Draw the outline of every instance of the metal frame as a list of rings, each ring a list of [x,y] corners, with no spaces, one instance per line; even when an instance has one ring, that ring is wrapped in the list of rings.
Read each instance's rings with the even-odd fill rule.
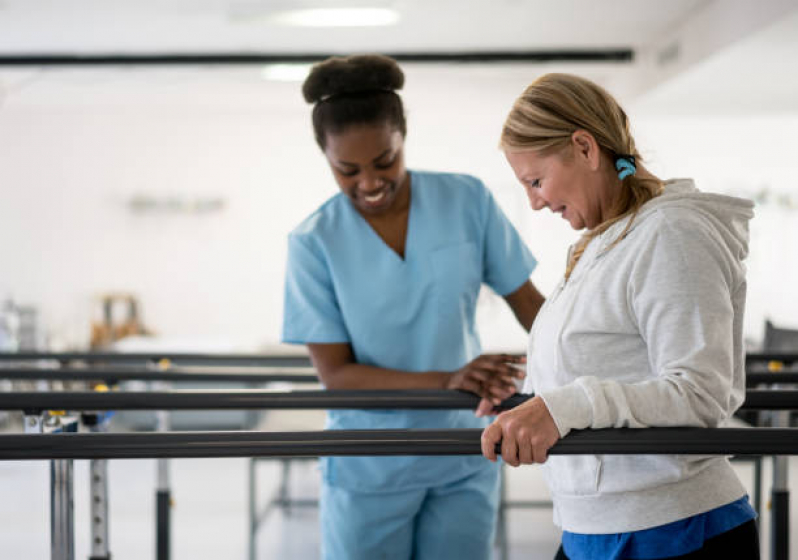
[[[455,430],[334,430],[295,432],[201,432],[104,434],[100,433],[68,434],[0,435],[0,460],[179,458],[246,457],[392,456],[401,455],[436,456],[481,454],[481,429]],[[629,429],[576,430],[560,440],[549,451],[550,455],[604,454],[798,455],[798,428],[648,428]]]
[[[71,459],[209,457],[306,457],[360,455],[388,456],[393,455],[460,455],[481,453],[481,430],[409,431],[405,430],[300,432],[296,433],[209,432],[124,434],[89,433],[85,434],[0,435],[0,460],[32,460],[51,459],[56,464],[71,466]],[[574,431],[549,449],[549,454],[673,454],[798,455],[798,430],[787,428],[727,428],[709,429],[687,428],[651,428],[643,430],[622,429]],[[66,488],[59,488],[59,502],[53,501],[53,560],[74,559],[70,556],[71,494]],[[71,468],[62,475],[71,482]],[[59,487],[55,478],[59,473],[54,471],[53,487]],[[783,557],[773,554],[779,560]]]
[[[205,382],[258,383],[284,382],[295,383],[320,383],[315,370],[309,367],[299,367],[237,366],[231,367],[209,366],[216,368],[209,371],[207,367],[169,367],[165,369],[139,366],[119,365],[110,365],[83,367],[63,366],[65,367],[10,366],[0,365],[0,379],[25,380],[43,379],[67,381],[83,381],[98,380],[113,384],[129,380],[183,382]],[[752,366],[746,375],[746,386],[784,384],[798,384],[798,372],[766,372]]]
[[[90,463],[90,499],[91,555],[89,560],[110,560],[111,556],[109,541],[109,520],[108,461],[104,459],[92,459]],[[84,425],[89,427],[90,431],[94,433],[108,433],[109,423],[113,413],[103,413],[101,414],[84,414],[81,419]]]
[[[189,367],[170,367],[166,369],[154,369],[150,367],[134,366],[52,367],[19,366],[9,367],[0,365],[0,379],[23,380],[37,380],[41,379],[65,381],[101,381],[111,384],[134,380],[143,381],[188,382],[222,382],[254,384],[280,382],[301,383],[319,383],[318,377],[312,368],[269,368],[254,366],[247,366],[227,368],[217,367],[209,372],[208,368]]]
[[[480,401],[478,396],[467,392],[451,390],[317,390],[283,391],[253,390],[189,391],[109,392],[84,391],[76,392],[0,392],[0,410],[18,410],[37,411],[58,409],[63,410],[167,410],[288,409],[292,410],[307,409],[321,410],[342,409],[372,410],[381,409],[475,409]],[[755,410],[798,410],[798,390],[749,390],[740,409]],[[534,395],[517,393],[495,407],[496,412],[511,409],[530,399]]]
[[[72,459],[52,459],[50,463],[50,528],[51,560],[74,560],[74,468]],[[24,420],[26,437],[52,437],[40,434],[76,433],[78,424],[77,418],[39,413],[26,415]]]
[[[149,66],[180,65],[226,65],[292,63],[314,63],[325,59],[335,53],[300,53],[296,54],[261,52],[207,52],[203,53],[113,54],[106,53],[90,54],[63,54],[59,53],[8,55],[0,57],[0,66],[104,66],[145,65]],[[630,63],[634,60],[634,51],[630,48],[588,49],[511,50],[412,52],[386,53],[400,62],[427,63],[482,63],[523,62],[534,63],[560,61],[575,62]]]
[[[309,357],[294,355],[236,354],[153,352],[141,352],[131,353],[109,352],[0,352],[0,362],[4,361],[13,363],[35,361],[50,361],[65,364],[80,362],[92,364],[99,363],[124,364],[156,364],[165,361],[173,365],[197,365],[218,364],[244,366],[264,366],[284,368],[303,367],[310,367],[311,363]]]

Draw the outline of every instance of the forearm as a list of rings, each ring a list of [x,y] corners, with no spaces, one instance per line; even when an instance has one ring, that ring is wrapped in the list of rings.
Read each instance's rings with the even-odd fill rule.
[[[433,371],[429,372],[409,372],[383,368],[355,363],[350,363],[333,368],[328,368],[325,372],[319,371],[322,381],[327,389],[344,390],[357,390],[380,389],[390,390],[407,389],[445,389],[452,374],[448,372]]]
[[[545,301],[544,297],[535,287],[531,282],[527,281],[518,289],[514,292],[506,296],[505,299],[513,312],[518,321],[528,333],[540,309]]]
[[[639,428],[657,426],[716,427],[732,413],[740,399],[733,392],[731,384],[709,388],[679,376],[669,376],[636,383],[628,384],[610,380],[600,380],[594,377],[583,377],[568,385],[540,393],[563,436],[573,429],[621,427]]]

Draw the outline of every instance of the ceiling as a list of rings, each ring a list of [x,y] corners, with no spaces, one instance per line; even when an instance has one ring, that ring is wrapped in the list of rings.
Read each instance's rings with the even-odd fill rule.
[[[87,56],[198,54],[211,56],[240,53],[284,55],[366,52],[404,53],[559,52],[631,49],[635,59],[625,62],[496,63],[475,65],[403,64],[406,70],[429,78],[429,87],[460,81],[472,87],[505,87],[515,92],[534,75],[551,70],[576,72],[599,82],[621,98],[651,112],[715,113],[798,112],[798,3],[793,0],[528,0],[15,0],[0,0],[0,102],[35,105],[59,103],[129,103],[132,96],[138,101],[167,102],[169,95],[180,99],[190,87],[192,103],[220,103],[265,102],[262,66],[226,66],[209,73],[207,66],[191,65],[164,68],[152,66],[59,67],[24,64],[27,57],[38,55]],[[277,24],[275,17],[289,9],[318,7],[389,8],[400,16],[397,24],[378,27],[294,27]],[[3,56],[19,63],[14,66],[3,62]],[[275,86],[289,87],[292,100],[297,85]]]
[[[317,52],[324,53],[375,51],[392,52],[554,49],[573,48],[641,47],[674,27],[707,4],[708,0],[508,0],[118,0],[0,0],[0,53],[101,52],[222,52],[257,51],[275,53]],[[398,24],[381,27],[305,28],[280,25],[274,22],[274,17],[290,8],[368,7],[393,9],[399,14]]]

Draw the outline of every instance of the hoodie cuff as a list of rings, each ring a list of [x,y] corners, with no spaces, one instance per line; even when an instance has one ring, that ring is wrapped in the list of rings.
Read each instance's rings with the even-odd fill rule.
[[[585,391],[578,385],[573,383],[537,394],[544,402],[556,425],[561,437],[565,437],[571,430],[589,428],[592,422],[592,407]]]

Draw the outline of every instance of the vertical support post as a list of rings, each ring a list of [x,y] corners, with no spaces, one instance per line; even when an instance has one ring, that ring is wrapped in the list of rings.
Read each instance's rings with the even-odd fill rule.
[[[258,517],[257,506],[256,461],[255,457],[250,457],[248,461],[248,519],[249,523],[248,554],[249,560],[255,560],[257,553],[257,545],[256,541],[259,523]]]
[[[74,479],[73,460],[51,460],[51,560],[74,560]],[[77,421],[62,426],[60,417],[54,416],[56,431],[77,432]]]
[[[279,503],[283,509],[286,516],[291,516],[290,482],[291,462],[291,458],[283,458],[281,461],[282,471],[281,480],[278,497]]]
[[[90,478],[91,552],[90,560],[110,560],[109,540],[108,536],[109,532],[108,481],[108,461],[104,459],[92,459],[90,463]],[[90,426],[91,431],[96,433],[107,432],[110,414],[84,415],[84,422]]]
[[[500,560],[508,560],[508,541],[507,514],[506,516],[508,494],[507,489],[506,472],[504,463],[500,461],[499,470],[499,481],[500,489],[499,494],[498,515],[496,527],[496,543],[499,549],[499,556]]]
[[[51,560],[74,560],[74,524],[73,477],[73,460],[53,460],[51,464]]]
[[[773,483],[771,491],[771,559],[776,560],[789,560],[789,489],[788,482],[789,456],[774,456],[773,461]],[[773,412],[773,427],[789,427],[790,411]]]
[[[157,466],[156,520],[157,524],[156,533],[156,560],[170,560],[170,525],[171,503],[169,472],[169,464],[167,459],[157,459]],[[157,411],[157,432],[166,432],[169,428],[169,418],[168,411]]]

